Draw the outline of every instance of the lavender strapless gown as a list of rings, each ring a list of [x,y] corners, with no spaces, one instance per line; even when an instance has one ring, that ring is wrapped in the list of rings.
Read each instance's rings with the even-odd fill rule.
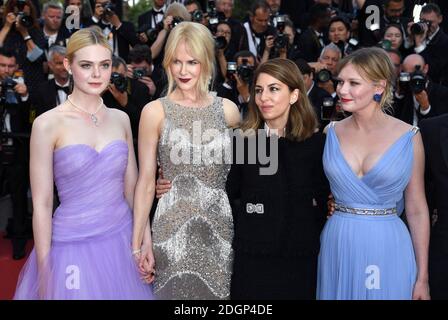
[[[52,239],[50,253],[45,265],[38,270],[36,253],[34,249],[21,271],[14,299],[153,299],[152,286],[142,283],[131,252],[132,212],[124,196],[124,179],[128,156],[127,142],[115,139],[99,152],[87,145],[77,144],[66,146],[55,151],[53,159],[54,176],[61,204],[56,210],[52,222]]]

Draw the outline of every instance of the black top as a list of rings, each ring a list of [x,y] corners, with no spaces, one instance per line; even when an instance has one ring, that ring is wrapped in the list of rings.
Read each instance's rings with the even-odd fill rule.
[[[325,140],[324,134],[318,133],[302,142],[293,141],[283,138],[278,139],[278,170],[272,175],[260,175],[260,168],[270,166],[261,164],[258,158],[255,164],[248,164],[247,151],[249,142],[264,140],[269,148],[271,138],[265,136],[244,138],[245,159],[244,164],[233,164],[227,180],[227,191],[232,208],[234,219],[235,233],[233,246],[236,251],[240,250],[244,252],[280,256],[290,256],[317,255],[319,248],[319,236],[326,219],[326,200],[329,193],[329,186],[322,167],[322,157]],[[263,213],[251,212],[254,208],[250,205],[258,205],[258,211],[262,207]],[[234,142],[234,151],[238,148]],[[277,153],[273,149],[273,155]]]

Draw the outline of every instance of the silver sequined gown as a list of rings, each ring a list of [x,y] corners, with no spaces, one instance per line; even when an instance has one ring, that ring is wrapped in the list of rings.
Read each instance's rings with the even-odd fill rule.
[[[158,147],[158,157],[165,178],[171,180],[173,188],[160,199],[152,224],[154,257],[156,261],[156,277],[154,285],[154,293],[158,299],[229,299],[233,256],[233,251],[231,245],[233,237],[233,220],[230,206],[225,190],[225,184],[230,165],[229,165],[231,142],[226,126],[221,98],[215,96],[212,105],[199,108],[192,108],[175,104],[166,97],[161,99],[165,114],[164,126]]]

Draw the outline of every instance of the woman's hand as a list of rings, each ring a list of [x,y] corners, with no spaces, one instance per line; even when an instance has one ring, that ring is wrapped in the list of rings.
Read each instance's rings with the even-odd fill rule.
[[[157,179],[156,186],[156,198],[159,199],[166,193],[170,190],[172,186],[170,181],[163,178],[163,173],[161,168],[159,168],[159,178]]]
[[[415,300],[430,300],[430,292],[429,285],[428,281],[421,280],[417,280],[414,287],[412,299]]]
[[[327,215],[327,219],[331,217],[334,213],[335,209],[335,203],[334,198],[332,194],[329,194],[327,204],[328,213]]]

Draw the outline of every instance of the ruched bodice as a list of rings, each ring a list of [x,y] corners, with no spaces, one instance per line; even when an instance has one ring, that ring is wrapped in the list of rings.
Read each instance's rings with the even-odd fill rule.
[[[331,190],[337,202],[351,207],[370,208],[391,208],[399,205],[403,197],[403,192],[409,182],[412,171],[413,157],[412,137],[414,136],[415,129],[407,131],[390,146],[370,170],[362,177],[358,177],[353,171],[343,156],[333,123],[329,127],[323,158],[324,169],[331,186]]]
[[[90,146],[83,144],[74,144],[63,147],[55,151],[53,160],[55,181],[60,201],[60,205],[55,212],[53,222],[53,241],[69,241],[104,235],[115,231],[131,221],[132,215],[124,196],[124,179],[128,156],[128,146],[124,140],[114,140],[108,144],[99,152]]]

